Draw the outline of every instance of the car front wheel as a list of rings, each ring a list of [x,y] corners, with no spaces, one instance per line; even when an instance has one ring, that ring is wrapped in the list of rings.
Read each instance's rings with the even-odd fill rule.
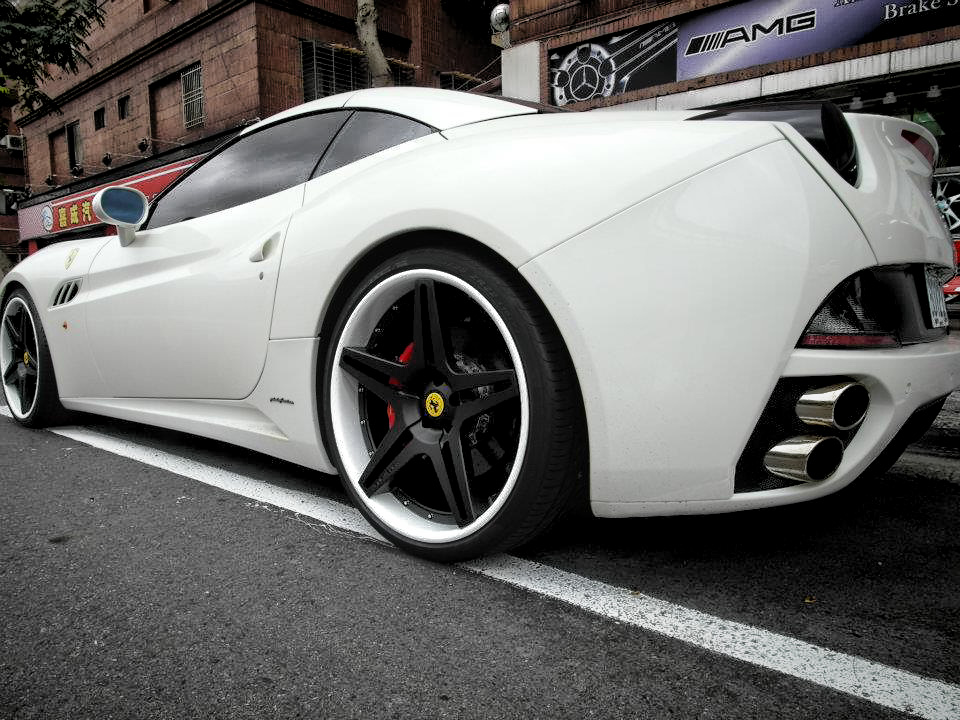
[[[17,289],[8,296],[0,314],[0,368],[5,399],[13,417],[20,423],[29,427],[43,427],[64,420],[65,413],[59,399],[49,347],[33,301],[25,290]]]

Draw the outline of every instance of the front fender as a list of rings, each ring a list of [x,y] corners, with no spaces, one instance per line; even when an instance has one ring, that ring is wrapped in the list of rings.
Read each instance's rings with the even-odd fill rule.
[[[113,237],[105,236],[57,243],[42,249],[23,260],[0,282],[0,297],[6,298],[15,283],[24,287],[33,300],[52,355],[60,397],[69,397],[80,394],[103,395],[106,389],[96,368],[87,338],[83,308],[86,298],[83,282],[97,253]],[[63,281],[69,279],[81,279],[80,292],[68,303],[53,308],[54,295]]]

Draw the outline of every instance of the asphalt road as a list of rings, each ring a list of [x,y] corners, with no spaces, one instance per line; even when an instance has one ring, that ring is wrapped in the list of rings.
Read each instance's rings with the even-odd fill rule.
[[[599,605],[591,612],[460,567],[421,562],[375,540],[45,431],[29,431],[0,416],[0,718],[314,718],[331,717],[582,718],[589,717],[712,718],[909,717],[883,705],[614,619]],[[960,693],[960,394],[955,394],[931,431],[886,477],[801,506],[723,516],[570,522],[519,557],[679,606],[934,680]],[[94,431],[316,497],[346,502],[336,480],[236,448],[171,432],[91,418]]]

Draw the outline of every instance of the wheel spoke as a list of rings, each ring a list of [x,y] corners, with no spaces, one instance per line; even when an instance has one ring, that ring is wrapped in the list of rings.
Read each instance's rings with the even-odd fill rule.
[[[29,330],[25,330],[23,347],[33,356],[38,355],[38,351],[35,334]]]
[[[23,384],[24,390],[21,394],[21,403],[22,411],[25,415],[27,410],[33,403],[37,387],[36,376],[36,372],[28,366],[27,371],[23,376]]]
[[[363,350],[356,348],[344,348],[341,357],[340,364],[344,371],[351,375],[361,386],[377,395],[386,402],[406,396],[400,387],[392,385],[389,381],[395,371],[404,377],[408,371],[407,366],[376,357]]]
[[[20,320],[19,335],[22,344],[26,345],[27,335],[27,314],[26,310],[21,308],[19,315]]]
[[[512,369],[504,369],[500,370],[484,371],[473,373],[457,373],[451,376],[449,382],[453,390],[456,392],[468,390],[474,390],[478,388],[493,385],[498,385],[509,381],[513,386],[516,382],[516,372]]]
[[[3,380],[4,384],[8,384],[13,381],[17,374],[17,368],[18,364],[15,358],[10,363],[6,369],[3,373]]]
[[[414,321],[413,334],[414,350],[410,365],[419,369],[426,367],[448,370],[447,356],[444,344],[436,295],[435,283],[431,280],[422,280],[416,284],[414,296]]]
[[[21,413],[22,415],[26,415],[30,404],[27,400],[26,395],[26,378],[25,374],[20,374],[18,381],[18,392],[20,397]]]
[[[395,387],[404,387],[410,374],[410,367],[403,363],[386,359],[373,355],[364,348],[356,347],[344,347],[341,358],[341,365],[347,363],[351,366],[366,372],[370,377],[385,377],[389,380],[393,380],[400,384],[389,383]]]
[[[442,490],[457,524],[462,527],[474,521],[478,515],[469,484],[470,480],[462,442],[457,428],[453,432],[447,433],[441,441],[439,458],[435,458],[434,464]]]
[[[22,335],[19,329],[15,326],[11,315],[4,316],[4,325],[6,328],[12,344],[17,345],[22,344]]]
[[[403,427],[398,421],[388,431],[367,464],[359,480],[360,487],[370,496],[388,491],[398,471],[418,455],[423,454],[424,450],[412,436],[410,430],[419,420]]]
[[[458,418],[462,421],[480,414],[518,396],[518,390],[515,384],[513,384],[500,390],[490,392],[489,394],[461,403],[457,410]]]

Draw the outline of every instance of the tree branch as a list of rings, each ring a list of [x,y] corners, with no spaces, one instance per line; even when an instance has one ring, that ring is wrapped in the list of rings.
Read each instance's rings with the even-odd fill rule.
[[[377,34],[377,23],[378,15],[374,0],[358,0],[356,23],[358,39],[367,59],[373,87],[393,86],[393,77],[388,63],[380,45]]]

